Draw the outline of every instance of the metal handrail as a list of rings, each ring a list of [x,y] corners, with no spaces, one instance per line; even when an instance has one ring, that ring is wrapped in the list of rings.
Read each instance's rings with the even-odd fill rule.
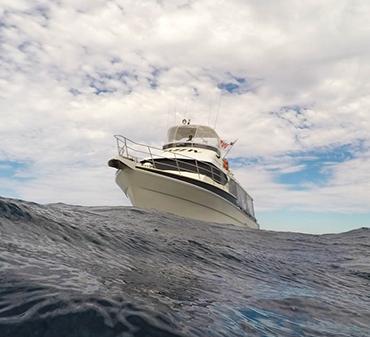
[[[161,164],[173,168],[180,174],[185,171],[186,172],[197,173],[199,178],[206,172],[210,173],[210,177],[212,180],[217,182],[215,175],[221,182],[222,175],[214,171],[214,170],[211,164],[206,164],[211,168],[202,167],[197,163],[200,161],[193,157],[181,154],[181,159],[178,158],[178,154],[170,152],[168,152],[171,156],[167,157],[163,155],[163,149],[148,145],[139,143],[131,140],[126,137],[119,135],[113,135],[116,139],[118,151],[119,155],[127,157],[139,162],[140,160],[137,154],[149,155],[149,158],[142,158],[142,160],[147,159],[156,169],[156,164],[154,160],[153,150],[160,151],[160,155],[158,155],[158,159],[162,158],[174,160],[176,165],[173,165],[166,163]],[[185,168],[180,168],[181,163],[185,164],[190,167],[194,168],[194,170],[190,170]],[[144,151],[143,149],[138,149],[128,145],[129,142],[136,146],[145,148],[148,150]],[[187,158],[195,161],[195,165],[186,161]],[[131,155],[129,151],[129,150],[131,150]]]
[[[128,141],[136,145],[149,148],[154,149],[163,152],[163,150],[164,149],[153,146],[148,146],[150,145],[140,143],[133,141],[130,139],[124,136],[120,135],[114,135],[117,141],[117,145],[119,141],[124,142],[125,146],[126,146],[127,141]],[[182,157],[185,157],[191,159],[195,159],[194,157],[188,156],[184,154],[181,154]],[[177,154],[173,153],[171,154],[175,155]]]

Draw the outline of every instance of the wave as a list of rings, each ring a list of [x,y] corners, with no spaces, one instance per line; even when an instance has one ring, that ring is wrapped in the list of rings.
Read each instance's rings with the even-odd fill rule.
[[[246,229],[230,225],[210,224],[159,212],[128,207],[91,207],[68,205],[60,203],[45,205],[13,199],[0,198],[0,336],[216,336],[368,336],[370,329],[370,229],[363,228],[340,234],[314,235]]]

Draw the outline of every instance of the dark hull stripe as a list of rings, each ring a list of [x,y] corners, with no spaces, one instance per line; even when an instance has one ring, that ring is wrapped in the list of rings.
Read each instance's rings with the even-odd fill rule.
[[[229,201],[230,202],[235,206],[244,214],[253,220],[256,221],[254,217],[238,206],[237,201],[237,200],[234,196],[227,192],[217,187],[201,181],[191,178],[184,176],[182,176],[163,171],[155,171],[151,169],[142,167],[135,167],[138,169],[148,171],[152,173],[153,173],[170,177],[179,180],[187,182],[210,191]]]

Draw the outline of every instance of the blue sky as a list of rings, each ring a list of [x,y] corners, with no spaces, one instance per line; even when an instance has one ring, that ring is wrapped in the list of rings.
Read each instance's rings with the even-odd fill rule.
[[[259,222],[263,225],[263,229],[272,230],[290,231],[308,233],[320,233],[318,234],[345,232],[352,229],[356,229],[362,227],[369,227],[370,212],[364,213],[347,213],[325,212],[319,209],[315,212],[296,211],[292,210],[281,209],[276,211],[269,211],[261,212],[259,216]]]
[[[358,147],[351,144],[346,144],[325,148],[320,148],[303,152],[302,151],[289,153],[286,154],[284,160],[289,159],[292,164],[292,169],[285,171],[277,166],[268,167],[265,158],[261,157],[242,157],[230,158],[230,162],[237,167],[246,167],[259,164],[262,165],[266,164],[266,168],[275,175],[275,181],[288,187],[296,190],[308,188],[312,185],[323,186],[329,182],[333,174],[332,169],[338,164],[351,160],[355,158]]]
[[[25,170],[27,166],[25,163],[14,161],[4,160],[0,160],[0,180],[2,183],[0,186],[0,195],[4,196],[8,196],[16,198],[21,197],[17,193],[15,188],[13,188],[13,183],[18,181],[20,182],[25,179],[21,177],[23,176],[18,176],[18,174]]]
[[[306,153],[299,153],[292,156],[297,162],[297,164],[302,167],[296,171],[280,174],[278,177],[278,182],[291,186],[293,188],[304,188],[305,185],[312,184],[323,185],[329,181],[331,177],[331,167],[337,164],[354,158],[349,146],[343,145],[329,149],[319,149],[315,151],[310,151]]]
[[[43,203],[58,202],[91,205],[129,205],[128,201],[114,183],[114,172],[105,165],[116,149],[112,134],[123,134],[138,141],[160,146],[163,142],[168,127],[179,122],[185,117],[197,123],[215,126],[219,134],[227,141],[238,140],[230,154],[231,166],[240,182],[254,198],[256,213],[262,228],[310,232],[337,232],[370,225],[370,66],[370,50],[366,47],[370,39],[369,4],[365,2],[349,2],[344,0],[304,3],[291,0],[258,2],[200,0],[142,1],[115,0],[77,1],[39,1],[5,0],[0,10],[0,195],[21,198]]]

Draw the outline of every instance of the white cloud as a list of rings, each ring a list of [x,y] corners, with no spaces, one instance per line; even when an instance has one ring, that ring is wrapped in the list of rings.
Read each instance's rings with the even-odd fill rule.
[[[236,176],[241,182],[250,192],[254,198],[257,211],[279,210],[279,209],[302,210],[314,212],[331,212],[350,213],[352,212],[363,213],[369,212],[370,200],[370,152],[364,152],[358,157],[342,162],[330,164],[327,168],[331,174],[327,181],[323,183],[314,182],[302,184],[302,189],[295,189],[291,186],[278,183],[279,174],[294,173],[304,169],[305,165],[295,165],[291,158],[287,157],[279,158],[269,158],[270,162],[251,164],[246,170],[243,166],[235,170]]]
[[[249,166],[238,173],[257,200],[256,205],[261,210],[289,207],[313,209],[319,205],[333,211],[369,211],[369,159],[366,144],[370,144],[370,74],[368,42],[370,38],[370,5],[365,1],[262,2],[258,1],[124,1],[2,1],[0,32],[0,160],[12,160],[29,163],[24,175],[34,178],[13,186],[21,197],[38,201],[60,201],[86,204],[121,203],[122,199],[113,182],[114,172],[103,165],[115,150],[112,134],[121,133],[140,141],[158,145],[163,141],[167,126],[186,115],[194,122],[214,124],[217,118],[217,130],[228,139],[240,139],[232,153],[236,156],[265,158],[263,166]],[[304,190],[296,191],[276,182],[271,166],[277,164],[279,173],[298,172],[304,167],[298,162],[292,161],[288,154],[355,143],[363,140],[365,146],[352,160],[331,166],[332,176],[324,186],[313,185]],[[223,94],[221,99],[217,83],[237,82],[235,77],[247,79],[246,92],[239,95]]]

